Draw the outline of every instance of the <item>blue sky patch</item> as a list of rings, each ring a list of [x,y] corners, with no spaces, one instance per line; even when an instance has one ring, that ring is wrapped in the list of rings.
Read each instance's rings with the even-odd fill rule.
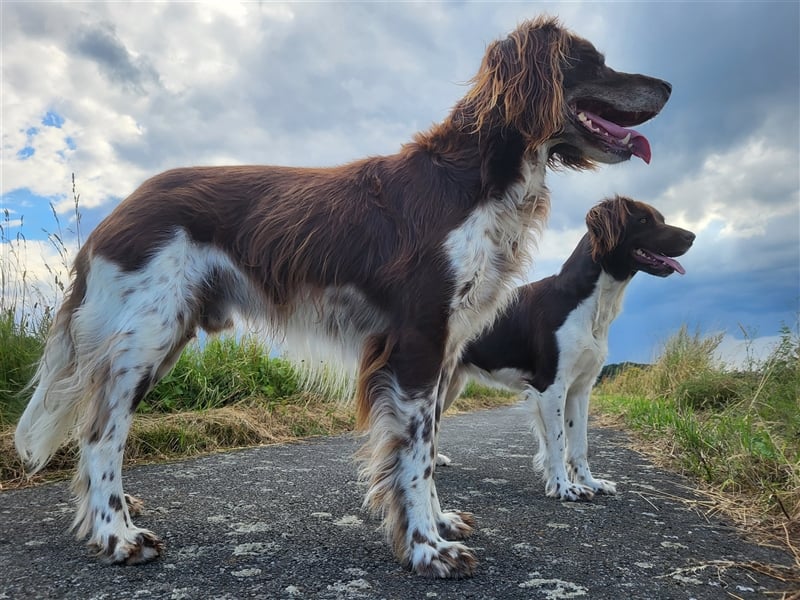
[[[64,195],[45,196],[34,193],[28,188],[19,188],[0,195],[0,206],[8,210],[18,218],[23,218],[24,225],[20,232],[24,234],[27,239],[42,239],[42,232],[50,232],[58,229],[58,224],[54,217],[51,205],[59,202],[63,199]],[[68,220],[68,216],[61,225],[65,226]]]
[[[52,111],[48,111],[42,120],[42,124],[46,126],[60,128],[62,127],[65,121],[63,117],[56,113]]]
[[[22,160],[28,159],[35,154],[35,149],[30,146],[26,146],[17,152],[17,157]]]

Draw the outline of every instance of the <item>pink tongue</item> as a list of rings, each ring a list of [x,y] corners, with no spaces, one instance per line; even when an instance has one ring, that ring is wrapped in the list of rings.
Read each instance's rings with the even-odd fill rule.
[[[640,157],[649,165],[651,158],[651,151],[649,143],[646,137],[632,129],[625,128],[591,113],[584,111],[586,115],[593,123],[606,131],[610,136],[620,140],[625,138],[629,133],[631,137],[628,143],[628,147],[634,155]]]
[[[667,264],[677,272],[684,276],[685,270],[681,264],[676,260],[672,258],[663,255],[651,253],[661,261]]]

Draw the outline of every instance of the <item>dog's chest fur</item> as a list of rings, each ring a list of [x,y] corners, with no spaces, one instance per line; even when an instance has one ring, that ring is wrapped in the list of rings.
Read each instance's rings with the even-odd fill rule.
[[[537,236],[545,224],[549,208],[549,196],[544,181],[546,160],[537,156],[533,161],[524,163],[520,181],[510,186],[504,195],[484,203],[476,208],[461,225],[447,236],[444,246],[454,277],[455,289],[450,308],[448,349],[457,352],[468,341],[485,329],[513,296],[515,278],[523,275],[525,269],[529,264]]]
[[[621,310],[625,288],[629,280],[621,281],[615,279],[604,271],[601,271],[593,292],[571,312],[556,333],[558,362],[556,380],[562,380],[568,387],[575,381],[593,380],[603,365],[608,353],[608,335],[610,326]]]

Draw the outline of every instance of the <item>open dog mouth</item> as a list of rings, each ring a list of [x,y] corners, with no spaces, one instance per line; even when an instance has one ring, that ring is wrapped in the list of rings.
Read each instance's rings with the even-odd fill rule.
[[[685,270],[681,264],[673,258],[642,248],[636,248],[633,252],[633,256],[635,260],[648,266],[657,272],[657,274],[668,275],[677,272],[684,276]]]
[[[642,124],[655,116],[657,112],[628,112],[620,110],[599,102],[577,102],[570,106],[576,119],[584,129],[591,133],[595,140],[601,142],[606,149],[625,153],[639,157],[649,164],[651,159],[651,149],[647,138],[628,126]]]

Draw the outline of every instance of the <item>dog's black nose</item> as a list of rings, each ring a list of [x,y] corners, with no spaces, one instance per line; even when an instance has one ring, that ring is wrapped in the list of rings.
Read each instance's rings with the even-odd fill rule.
[[[662,80],[662,84],[665,89],[668,96],[671,94],[672,89],[672,85],[668,82]]]
[[[696,239],[696,235],[692,232],[687,230],[685,230],[683,236],[686,242],[690,244]]]

